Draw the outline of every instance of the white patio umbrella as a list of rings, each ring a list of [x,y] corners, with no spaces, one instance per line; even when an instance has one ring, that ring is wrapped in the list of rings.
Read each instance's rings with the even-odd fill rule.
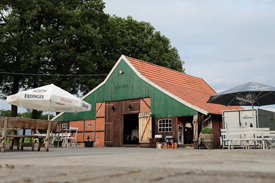
[[[66,91],[58,87],[53,84],[49,84],[51,85],[48,85],[33,89],[25,91],[20,92],[16,94],[8,96],[6,100],[8,102],[7,103],[21,107],[31,109],[39,110],[43,111],[47,111],[49,112],[48,117],[48,121],[50,116],[50,112],[71,112],[90,111],[92,106],[88,103],[78,98]]]

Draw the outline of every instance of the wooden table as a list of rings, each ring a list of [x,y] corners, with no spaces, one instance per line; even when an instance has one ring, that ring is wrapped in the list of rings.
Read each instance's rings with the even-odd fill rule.
[[[55,121],[38,120],[34,119],[17,118],[11,117],[0,117],[0,127],[3,131],[3,132],[0,137],[0,144],[1,152],[5,152],[6,142],[8,136],[10,139],[10,149],[13,149],[13,145],[17,144],[17,148],[19,151],[19,139],[22,138],[21,146],[21,150],[23,150],[23,147],[32,147],[32,150],[34,150],[34,138],[38,138],[39,139],[38,148],[38,152],[40,149],[40,147],[44,147],[45,151],[49,151],[49,147],[50,131],[52,130],[56,130],[57,126],[57,122]],[[44,130],[48,130],[46,136],[41,136],[40,134],[36,134],[34,133],[36,129]],[[23,129],[23,133],[24,134],[20,135],[15,134],[15,129]],[[25,135],[24,131],[27,129],[31,129],[31,135]],[[31,142],[29,143],[24,143],[24,138],[31,138]],[[8,129],[12,129],[10,135],[6,134]]]

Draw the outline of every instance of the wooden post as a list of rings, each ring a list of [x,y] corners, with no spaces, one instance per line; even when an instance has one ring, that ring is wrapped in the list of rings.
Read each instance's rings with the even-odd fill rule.
[[[94,144],[96,141],[96,119],[95,117],[94,124]]]
[[[10,138],[9,142],[10,140],[9,149],[13,149],[14,141],[14,139]],[[14,130],[10,130],[11,135],[12,135],[16,134],[14,132]]]
[[[83,131],[83,141],[85,144],[84,140],[85,142],[85,119],[84,121],[84,125],[83,128],[84,126]]]
[[[46,136],[45,146],[44,150],[45,148],[45,151],[48,151],[49,149],[49,143],[50,137],[51,125],[51,121],[49,121],[49,123]]]
[[[20,142],[20,138],[16,138],[17,146],[17,150],[19,150]]]
[[[2,145],[3,145],[1,149],[1,152],[5,152],[6,141],[7,129],[7,117],[5,117],[5,119],[3,131],[2,137],[3,137],[2,141]]]
[[[40,151],[40,147],[42,142],[42,139],[40,137],[38,141],[38,146],[37,151]]]
[[[22,137],[21,145],[21,149],[22,151],[24,146],[22,144],[24,143],[24,139],[26,139]],[[25,129],[23,129],[23,134],[21,135],[25,135]]]
[[[33,137],[31,138],[32,150],[33,152],[34,150],[34,137]],[[31,135],[33,136],[34,135],[34,129],[31,130]]]

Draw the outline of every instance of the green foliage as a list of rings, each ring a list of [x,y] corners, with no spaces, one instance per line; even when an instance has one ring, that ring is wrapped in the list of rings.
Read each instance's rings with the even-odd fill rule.
[[[109,23],[113,29],[109,30],[111,35],[108,40],[113,41],[114,44],[112,45],[111,49],[106,52],[111,53],[105,56],[109,59],[114,62],[123,54],[128,56],[149,62],[169,68],[182,72],[184,72],[182,66],[184,62],[180,60],[178,52],[176,48],[170,45],[170,40],[166,37],[159,32],[161,31],[155,31],[155,28],[148,22],[138,22],[128,15],[127,19],[119,17],[114,16],[109,18]]]
[[[31,110],[27,110],[27,112],[22,113],[18,113],[17,117],[23,118],[33,119],[35,118],[32,118],[32,112]],[[0,116],[2,116],[11,117],[11,110],[0,110]],[[44,111],[38,111],[40,112],[38,117],[34,119],[36,119],[48,120],[48,114],[44,114],[43,116],[42,112]],[[50,114],[50,119],[51,119],[55,116],[52,114]]]
[[[90,137],[88,135],[87,140],[87,141],[91,141]]]
[[[250,123],[250,127],[253,127],[253,125],[254,124]]]
[[[123,18],[108,15],[104,13],[105,3],[101,0],[86,1],[82,0],[75,1],[67,0],[41,0],[37,1],[33,0],[2,0],[0,4],[0,72],[6,72],[23,73],[20,75],[0,74],[0,98],[5,99],[7,95],[15,94],[21,89],[35,88],[41,86],[52,83],[71,93],[76,94],[80,91],[84,94],[86,94],[103,81],[116,62],[122,54],[173,69],[184,73],[184,70],[177,49],[170,45],[170,40],[158,31],[148,22],[138,22],[131,17]],[[69,77],[73,74],[95,74],[91,77]],[[32,118],[39,118],[41,112],[37,111],[33,111]],[[17,116],[17,107],[13,105],[11,116]],[[50,77],[46,74],[55,74],[57,77]],[[26,75],[26,73],[41,74],[39,75]],[[58,76],[64,73],[67,77]]]
[[[206,127],[204,127],[201,132],[203,134],[212,134],[212,130],[210,128]]]
[[[31,138],[27,137],[28,138],[24,138],[24,143],[30,143],[31,142]],[[11,142],[10,141],[10,139],[8,136],[6,142],[7,143]],[[19,141],[20,144],[22,142],[22,138],[20,138]]]
[[[11,110],[6,110],[2,109],[4,110],[0,110],[0,116],[11,117]]]
[[[12,0],[5,0],[0,2],[0,22],[4,25],[0,27],[0,72],[8,72],[23,73],[19,75],[0,74],[0,87],[1,93],[0,97],[4,100],[7,95],[16,94],[20,88],[25,89],[33,88],[52,83],[72,93],[76,94],[87,82],[90,88],[98,85],[98,78],[80,77],[58,77],[58,74],[98,74],[97,68],[104,59],[104,55],[100,50],[100,42],[105,29],[104,27],[108,20],[108,16],[103,12],[104,4],[102,0],[86,1],[81,0],[77,1],[65,0],[42,0],[38,1],[30,0],[18,0],[15,2]],[[48,77],[35,75],[33,76],[24,75],[24,73],[47,74],[57,74],[56,77]],[[17,108],[13,108],[11,116],[17,116]]]

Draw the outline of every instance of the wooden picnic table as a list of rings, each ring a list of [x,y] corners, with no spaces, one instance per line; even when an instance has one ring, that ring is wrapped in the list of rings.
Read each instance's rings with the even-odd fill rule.
[[[49,150],[50,130],[56,130],[57,126],[57,122],[55,121],[40,120],[34,119],[17,118],[11,117],[0,117],[0,144],[1,152],[5,152],[6,141],[9,136],[10,140],[10,149],[13,149],[13,145],[17,145],[17,150],[19,150],[19,141],[21,137],[22,139],[21,146],[21,150],[23,150],[23,147],[32,147],[32,150],[34,150],[34,139],[37,138],[39,139],[38,146],[37,150],[39,151],[41,147],[44,147],[45,151]],[[35,130],[47,130],[46,136],[41,135],[39,134],[35,134]],[[23,129],[23,133],[24,134],[20,135],[15,134],[15,130],[19,130],[17,129]],[[30,129],[31,131],[31,135],[25,135],[25,131],[26,129]],[[24,142],[24,138],[31,138],[31,142],[30,143],[26,143]],[[7,135],[7,130],[11,130],[11,134]],[[3,131],[2,133],[1,135],[1,131]]]

